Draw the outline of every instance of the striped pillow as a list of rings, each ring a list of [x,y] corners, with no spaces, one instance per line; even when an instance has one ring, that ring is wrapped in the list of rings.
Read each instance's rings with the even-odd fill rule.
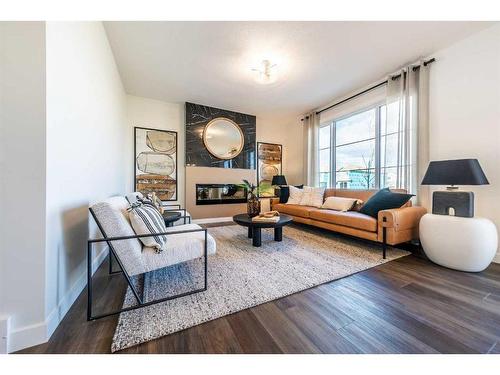
[[[131,225],[137,235],[157,233],[162,233],[166,232],[166,227],[162,216],[155,207],[149,204],[142,204],[139,202],[133,204],[128,208]],[[164,235],[160,235],[156,236],[139,238],[144,245],[145,246],[154,248],[157,253],[161,252],[166,248],[167,237]]]

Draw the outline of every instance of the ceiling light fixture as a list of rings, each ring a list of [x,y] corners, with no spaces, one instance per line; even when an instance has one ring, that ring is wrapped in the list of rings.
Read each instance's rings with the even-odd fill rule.
[[[277,78],[277,64],[273,64],[268,60],[263,60],[261,63],[259,68],[253,68],[252,71],[256,72],[256,82],[263,84],[268,84],[276,82]]]

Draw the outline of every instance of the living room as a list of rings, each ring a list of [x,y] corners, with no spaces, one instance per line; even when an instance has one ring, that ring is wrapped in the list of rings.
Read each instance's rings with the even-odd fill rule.
[[[363,20],[299,21],[191,21],[178,21],[51,21],[44,17],[37,21],[0,21],[1,204],[0,353],[60,354],[137,353],[160,354],[311,354],[500,354],[500,256],[497,231],[500,224],[500,148],[500,22],[490,20],[406,21]]]

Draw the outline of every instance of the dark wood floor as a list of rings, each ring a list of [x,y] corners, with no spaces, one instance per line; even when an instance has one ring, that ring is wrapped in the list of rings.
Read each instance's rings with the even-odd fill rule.
[[[243,311],[125,350],[120,353],[500,353],[500,264],[493,264],[482,273],[464,273],[437,266],[420,257],[411,255],[345,278]],[[21,353],[109,353],[117,318],[112,317],[92,322],[86,322],[86,291],[83,291],[48,343],[24,350]],[[107,264],[103,264],[96,274],[96,288],[102,291],[94,296],[107,303],[95,306],[102,309],[118,307],[123,299],[125,284],[119,275],[108,278]]]

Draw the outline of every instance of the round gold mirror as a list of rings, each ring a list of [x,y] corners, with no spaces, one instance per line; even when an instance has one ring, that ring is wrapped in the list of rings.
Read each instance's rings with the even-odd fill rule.
[[[244,145],[244,137],[241,128],[232,120],[225,118],[217,118],[212,120],[205,126],[203,134],[203,142],[208,151],[214,156],[220,159],[232,159],[240,154]]]

